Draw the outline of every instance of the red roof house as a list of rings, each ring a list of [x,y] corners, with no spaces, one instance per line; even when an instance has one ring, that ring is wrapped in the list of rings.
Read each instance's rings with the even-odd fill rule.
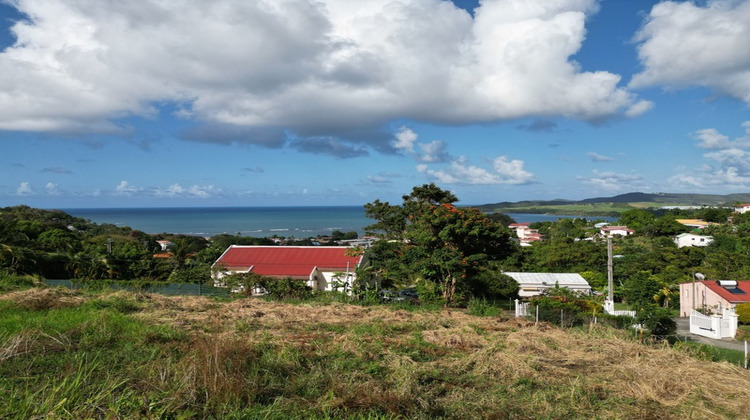
[[[692,309],[706,308],[712,310],[717,313],[721,313],[724,308],[734,308],[737,304],[746,303],[750,303],[750,281],[718,280],[701,280],[703,281],[689,282],[680,284],[680,315],[684,317],[689,316]]]
[[[214,274],[215,284],[222,285],[221,280],[225,275],[237,273],[252,273],[269,277],[302,279],[309,286],[315,290],[335,290],[338,284],[345,283],[344,290],[350,289],[354,279],[354,271],[362,263],[362,255],[352,256],[348,255],[352,249],[348,247],[290,246],[249,246],[231,245],[211,267]]]

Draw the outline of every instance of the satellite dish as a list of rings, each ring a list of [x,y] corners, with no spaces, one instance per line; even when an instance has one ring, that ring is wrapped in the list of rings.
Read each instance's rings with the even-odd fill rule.
[[[699,280],[703,280],[705,279],[705,275],[699,272],[694,274],[695,278],[697,278]]]

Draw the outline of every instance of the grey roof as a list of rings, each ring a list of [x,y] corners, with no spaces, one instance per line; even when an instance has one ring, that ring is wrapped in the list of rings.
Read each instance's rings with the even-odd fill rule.
[[[518,282],[520,286],[527,285],[532,285],[554,287],[556,283],[561,287],[591,288],[586,280],[579,273],[533,273],[511,272],[504,272],[504,274],[508,275]]]

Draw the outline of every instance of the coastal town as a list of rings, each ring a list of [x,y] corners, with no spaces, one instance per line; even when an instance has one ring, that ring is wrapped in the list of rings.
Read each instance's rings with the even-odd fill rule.
[[[500,214],[486,214],[472,208],[455,206],[456,196],[432,184],[415,187],[400,206],[378,201],[365,205],[365,213],[375,222],[366,228],[368,235],[340,232],[312,238],[254,237],[219,235],[209,238],[175,234],[148,234],[126,227],[93,223],[59,212],[19,206],[0,209],[3,244],[1,256],[3,295],[8,316],[19,310],[44,312],[81,305],[93,297],[125,314],[142,312],[164,299],[159,294],[207,299],[229,299],[227,316],[245,325],[247,315],[235,305],[257,308],[255,314],[273,314],[285,307],[305,312],[313,301],[339,311],[357,311],[378,307],[377,311],[425,311],[452,318],[454,314],[482,320],[499,320],[533,332],[543,324],[567,334],[581,330],[603,329],[644,349],[669,343],[673,352],[717,352],[716,360],[694,359],[699,364],[731,363],[749,384],[747,342],[750,337],[750,282],[742,237],[750,233],[747,205],[716,206],[676,209],[633,209],[624,211],[615,222],[566,217],[553,222],[518,223]],[[24,360],[13,335],[3,346],[6,360]],[[187,320],[182,327],[174,326],[176,334],[184,334],[197,327]],[[453,345],[440,341],[429,344],[437,349]],[[321,314],[310,326],[334,317]],[[241,327],[247,333],[258,327]]]

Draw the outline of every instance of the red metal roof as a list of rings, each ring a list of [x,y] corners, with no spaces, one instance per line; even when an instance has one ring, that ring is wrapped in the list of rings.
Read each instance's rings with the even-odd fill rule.
[[[701,281],[705,286],[730,303],[739,303],[750,302],[750,281],[737,281],[737,288],[745,292],[745,294],[734,294],[730,292],[715,281],[705,280]]]
[[[217,261],[214,266],[222,266],[230,270],[247,270],[252,268],[251,272],[261,275],[276,277],[293,277],[308,278],[314,268],[337,271],[353,271],[361,261],[362,256],[352,257],[346,255],[347,250],[352,250],[347,247],[323,247],[263,246],[243,246],[231,245]]]

